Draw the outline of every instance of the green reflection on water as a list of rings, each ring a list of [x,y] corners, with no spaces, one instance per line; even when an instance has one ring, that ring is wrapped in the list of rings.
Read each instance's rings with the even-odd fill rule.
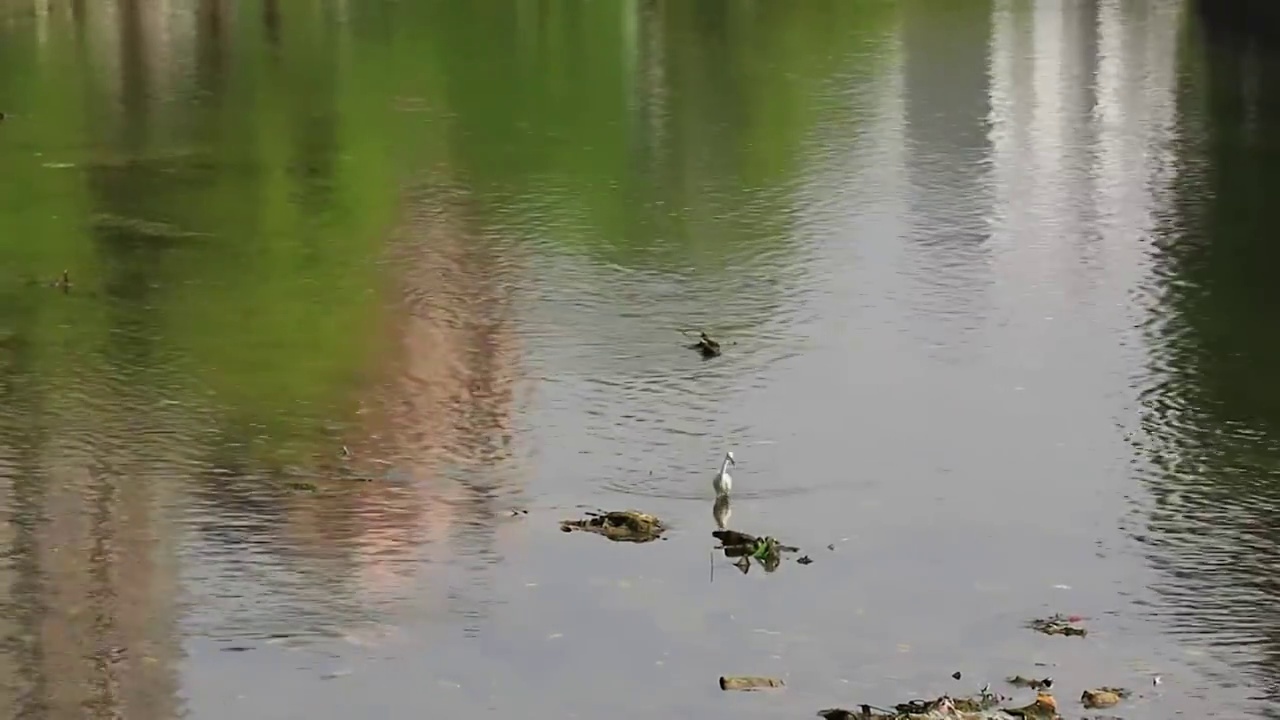
[[[732,254],[758,252],[785,241],[789,198],[808,156],[823,151],[812,133],[825,117],[848,111],[840,85],[871,76],[890,51],[891,2],[734,3],[594,2],[282,4],[194,1],[165,12],[133,0],[115,5],[59,5],[43,16],[11,10],[0,28],[0,101],[11,117],[0,130],[0,296],[0,338],[20,338],[27,348],[24,383],[51,395],[79,379],[121,374],[172,401],[214,406],[224,422],[305,452],[364,379],[381,331],[379,255],[403,213],[401,188],[418,172],[434,168],[477,199],[481,224],[623,265],[682,270],[724,268]],[[70,296],[40,285],[66,268],[76,284]]]

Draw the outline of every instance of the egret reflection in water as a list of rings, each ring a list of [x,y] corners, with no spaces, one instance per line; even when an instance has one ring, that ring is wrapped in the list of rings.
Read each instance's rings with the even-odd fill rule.
[[[713,504],[713,517],[718,529],[727,529],[729,520],[732,513],[730,499],[728,495],[717,496]]]

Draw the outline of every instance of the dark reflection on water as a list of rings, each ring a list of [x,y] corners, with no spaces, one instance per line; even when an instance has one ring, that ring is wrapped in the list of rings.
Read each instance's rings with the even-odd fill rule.
[[[7,592],[3,594],[4,642],[4,676],[0,684],[6,701],[15,711],[35,714],[44,707],[48,691],[45,674],[40,671],[45,647],[37,640],[46,602],[39,593],[40,571],[36,556],[36,532],[44,490],[37,473],[35,455],[42,440],[29,386],[23,382],[32,361],[30,347],[21,334],[11,334],[0,352],[0,399],[10,411],[5,413],[3,439],[0,443],[0,462],[7,519],[4,535],[7,547],[3,557],[3,565],[8,581]],[[11,315],[15,328],[30,328],[32,309],[11,296],[6,304],[16,311]]]
[[[1125,718],[1264,714],[1255,701],[1275,695],[1272,480],[1280,467],[1266,203],[1277,191],[1275,59],[1233,37],[1210,43],[1179,2],[813,2],[422,3],[118,2],[7,12],[0,28],[0,104],[16,108],[0,132],[0,650],[0,714],[27,717],[349,717],[516,713],[529,718],[604,715],[647,704],[656,715],[774,717],[965,690],[1049,663],[1067,713],[1082,686],[1130,686]],[[720,562],[709,583],[710,530],[726,526],[799,544],[815,563],[744,575]],[[637,506],[670,522],[667,540],[636,547],[558,531],[556,522],[596,507]],[[1027,617],[1059,611],[1090,616],[1088,641],[1064,643],[1020,630]],[[724,696],[713,681],[720,673],[778,674],[791,686],[776,697]],[[736,451],[733,504],[713,501],[711,479],[725,449]],[[685,347],[684,329],[709,329],[727,350],[710,362]],[[48,285],[65,267],[76,284],[65,294]]]
[[[1178,94],[1184,129],[1175,148],[1181,169],[1176,193],[1157,243],[1158,302],[1151,321],[1152,381],[1143,394],[1143,454],[1152,467],[1150,485],[1154,506],[1141,536],[1162,578],[1154,586],[1163,599],[1163,620],[1172,628],[1248,674],[1232,681],[1252,687],[1259,702],[1273,703],[1280,691],[1276,646],[1280,588],[1274,579],[1280,533],[1273,519],[1280,504],[1280,378],[1275,371],[1280,342],[1269,320],[1280,307],[1280,295],[1270,277],[1280,255],[1271,235],[1270,207],[1280,188],[1280,54],[1252,43],[1247,29],[1215,22],[1201,29],[1198,43],[1185,60]]]
[[[124,405],[84,403],[77,410],[95,415],[95,420],[134,433],[128,448],[107,443],[66,442],[84,436],[85,422],[57,404],[45,388],[29,387],[31,375],[24,377],[25,391],[6,393],[6,406],[22,413],[20,419],[8,416],[3,427],[6,533],[4,603],[6,620],[3,701],[14,717],[171,717],[176,710],[178,648],[174,624],[177,590],[166,548],[157,548],[159,503],[144,471],[165,455],[148,437],[149,422],[135,422],[101,415]],[[21,350],[6,371],[22,370]]]
[[[990,154],[989,62],[992,3],[976,2],[932,12],[909,12],[903,20],[902,37],[907,51],[903,65],[904,133],[908,166],[911,268],[905,271],[917,282],[910,296],[919,309],[914,323],[938,352],[963,352],[965,337],[977,328],[972,323],[989,315],[983,308],[990,278],[989,181],[984,167]]]

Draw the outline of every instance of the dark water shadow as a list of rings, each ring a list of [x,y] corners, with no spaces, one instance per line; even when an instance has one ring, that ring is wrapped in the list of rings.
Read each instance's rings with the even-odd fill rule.
[[[1280,557],[1280,396],[1280,338],[1273,329],[1280,298],[1273,274],[1280,265],[1280,246],[1273,241],[1275,199],[1280,190],[1280,56],[1259,42],[1257,34],[1221,12],[1235,3],[1217,3],[1212,11],[1202,3],[1185,61],[1179,92],[1180,137],[1177,149],[1180,169],[1173,206],[1155,243],[1155,297],[1159,298],[1146,328],[1153,357],[1142,398],[1142,431],[1138,443],[1154,505],[1138,538],[1160,576],[1158,617],[1175,633],[1243,671],[1244,678],[1221,678],[1229,686],[1246,683],[1259,689],[1260,716],[1278,717],[1270,706],[1280,695],[1280,587],[1273,574]]]
[[[992,31],[992,2],[978,2],[950,6],[944,10],[927,3],[905,3],[900,33],[905,55],[903,71],[905,161],[912,221],[908,247],[913,267],[910,272],[920,285],[912,297],[920,326],[937,325],[922,341],[947,348],[947,353],[960,353],[977,327],[976,320],[990,314],[991,250],[988,245],[993,199],[988,165],[991,154],[989,56]]]
[[[77,436],[82,419],[49,399],[30,373],[15,383],[27,389],[5,393],[6,407],[23,410],[21,423],[9,414],[0,426],[0,487],[5,497],[3,520],[7,539],[0,602],[4,610],[3,653],[13,663],[0,684],[4,705],[22,717],[167,718],[179,712],[177,664],[182,658],[176,628],[178,598],[172,559],[156,542],[164,535],[154,488],[139,471],[153,464],[145,439],[126,448],[104,445],[95,448],[66,440]],[[1,385],[9,386],[14,373],[28,370],[21,345],[7,363],[0,358]],[[126,418],[94,417],[99,426],[130,422]],[[78,413],[98,413],[98,407],[81,405]]]

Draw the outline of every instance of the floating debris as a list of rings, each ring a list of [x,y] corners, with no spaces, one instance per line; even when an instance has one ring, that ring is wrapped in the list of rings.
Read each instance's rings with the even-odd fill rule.
[[[726,546],[737,546],[754,544],[756,540],[755,536],[742,532],[729,529],[724,529],[713,531],[712,535],[721,541],[722,545]]]
[[[915,700],[895,705],[892,710],[886,710],[864,703],[857,713],[841,708],[832,708],[819,711],[818,715],[826,720],[1009,720],[1008,712],[1020,712],[1023,708],[1013,710],[1001,709],[997,706],[1003,699],[999,696],[985,691],[975,696],[955,698],[945,695],[933,700]],[[1041,716],[1049,719],[1052,715]]]
[[[842,708],[831,708],[818,711],[817,715],[827,720],[858,720],[861,718],[871,717],[871,710],[870,706],[864,705],[861,712],[857,714]]]
[[[1028,624],[1029,628],[1047,635],[1078,636],[1083,637],[1087,635],[1087,630],[1074,624],[1083,618],[1076,616],[1065,616],[1058,613],[1051,617],[1031,620]]]
[[[997,695],[985,694],[969,698],[951,698],[946,696],[927,703],[917,700],[896,705],[895,710],[902,714],[913,715],[926,714],[939,711],[950,711],[958,714],[963,713],[979,713],[995,707],[1001,701]]]
[[[780,679],[755,676],[720,676],[719,683],[721,690],[751,691],[762,689],[784,687],[784,682]]]
[[[72,286],[69,276],[69,271],[64,269],[59,278],[50,283],[50,286],[60,289],[65,293],[69,292]]]
[[[577,530],[600,534],[613,541],[642,543],[657,540],[666,529],[665,525],[655,516],[632,510],[597,513],[588,513],[591,517],[581,520],[571,520],[561,521],[561,530],[568,533]]]
[[[289,482],[286,487],[291,490],[297,491],[314,492],[318,489],[316,483],[306,482]]]
[[[1129,695],[1129,691],[1122,688],[1103,687],[1095,689],[1083,691],[1080,700],[1085,707],[1092,709],[1112,707]]]
[[[955,698],[946,695],[930,701],[914,700],[896,705],[890,711],[867,704],[861,704],[859,713],[840,708],[821,710],[817,714],[827,720],[1008,720],[1012,717],[1033,720],[1059,720],[1056,700],[1048,693],[1038,693],[1036,700],[1025,706],[1014,708],[999,708],[1000,703],[1008,699],[985,689],[975,696]]]
[[[1017,687],[1024,687],[1037,690],[1052,688],[1053,683],[1052,677],[1047,677],[1042,679],[1026,678],[1016,675],[1011,677],[1007,678],[1006,682]]]
[[[812,564],[813,560],[807,555],[797,558],[797,563],[804,565]]]
[[[1057,713],[1057,703],[1053,696],[1047,693],[1041,692],[1037,694],[1037,699],[1028,705],[1018,708],[1011,708],[1002,710],[1005,714],[1032,720],[1055,720],[1059,717]]]
[[[781,564],[781,552],[798,552],[799,548],[784,545],[772,537],[758,537],[745,533],[728,529],[712,531],[712,535],[719,540],[725,557],[738,559],[735,564],[744,574],[749,571],[751,558],[757,560],[767,572],[773,572]]]
[[[689,349],[697,350],[706,359],[717,357],[723,353],[719,342],[710,338],[704,331],[700,332],[698,341],[688,346]]]
[[[45,280],[35,277],[26,277],[22,279],[22,284],[27,287],[46,287],[60,289],[65,293],[69,292],[73,285],[70,279],[69,271],[64,269],[58,276],[50,280]]]
[[[959,671],[955,671],[951,676],[952,678],[956,680],[960,680],[962,677],[962,673]]]

